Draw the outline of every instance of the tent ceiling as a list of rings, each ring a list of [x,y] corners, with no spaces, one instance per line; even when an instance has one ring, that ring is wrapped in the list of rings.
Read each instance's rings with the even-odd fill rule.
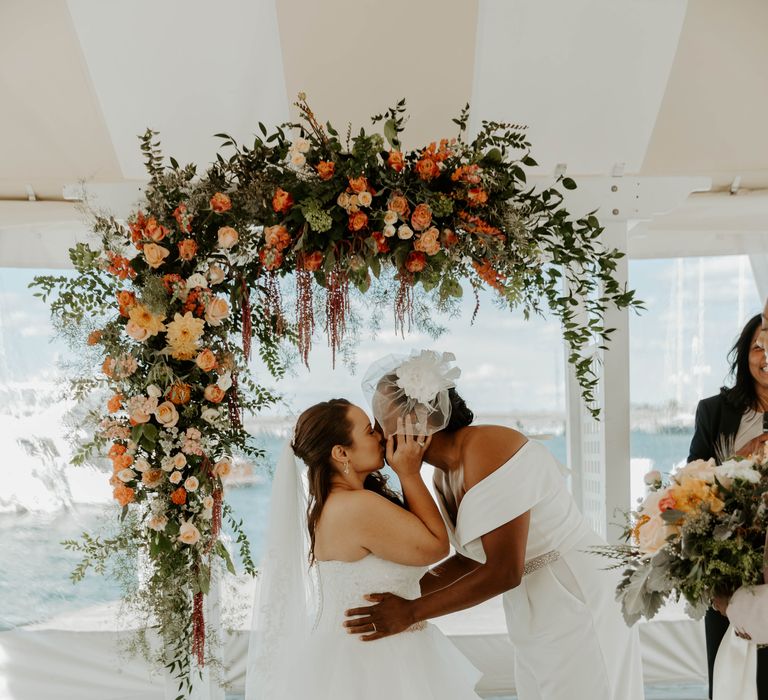
[[[565,162],[569,175],[609,175],[622,163],[626,174],[707,176],[722,191],[738,176],[744,189],[768,189],[768,5],[762,0],[579,0],[464,0],[460,1],[347,0],[222,0],[216,4],[199,0],[117,0],[108,3],[91,0],[2,0],[0,10],[0,200],[25,200],[30,186],[39,200],[62,200],[62,186],[76,182],[119,183],[144,177],[136,136],[149,126],[160,131],[165,150],[181,161],[210,162],[218,143],[211,135],[223,131],[248,142],[259,120],[271,126],[295,115],[291,103],[299,90],[305,91],[318,115],[339,125],[368,126],[369,115],[406,96],[411,114],[406,145],[415,146],[456,132],[451,120],[469,99],[473,106],[473,126],[483,118],[528,123],[540,174],[551,175],[556,164]],[[25,216],[0,202],[0,230]],[[24,206],[29,224],[41,219],[32,210],[39,202]]]

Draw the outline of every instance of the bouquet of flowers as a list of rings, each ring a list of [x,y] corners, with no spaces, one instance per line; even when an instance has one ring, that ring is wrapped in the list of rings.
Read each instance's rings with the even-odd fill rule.
[[[764,452],[747,458],[732,458],[717,466],[714,460],[697,460],[680,468],[665,481],[657,470],[646,475],[648,493],[638,509],[630,514],[625,532],[626,545],[599,547],[597,553],[619,561],[615,568],[624,567],[623,576],[616,590],[627,623],[632,624],[642,617],[650,620],[668,599],[685,600],[692,617],[701,617],[715,596],[727,596],[743,585],[755,585],[763,582],[764,550],[768,525],[768,455]]]

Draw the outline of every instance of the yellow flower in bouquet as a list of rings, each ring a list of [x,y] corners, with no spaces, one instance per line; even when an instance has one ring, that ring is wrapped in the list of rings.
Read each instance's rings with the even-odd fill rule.
[[[198,356],[198,342],[203,333],[205,323],[203,319],[195,318],[190,311],[183,315],[176,313],[173,321],[166,325],[168,348],[175,359],[188,360]]]
[[[137,304],[129,310],[129,319],[138,326],[148,332],[148,335],[155,335],[166,328],[163,323],[164,318],[164,314],[154,314],[145,306],[141,304]]]
[[[709,509],[712,513],[718,513],[724,509],[724,502],[717,497],[717,489],[702,479],[683,475],[678,484],[673,486],[669,490],[668,495],[674,502],[674,508],[685,513],[690,513],[699,509],[704,505],[708,505]]]

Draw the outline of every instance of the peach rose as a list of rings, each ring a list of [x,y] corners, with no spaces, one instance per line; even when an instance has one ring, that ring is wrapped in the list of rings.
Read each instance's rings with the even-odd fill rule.
[[[121,481],[125,483],[132,481],[136,478],[136,472],[129,468],[123,468],[117,472],[117,478]]]
[[[161,531],[165,530],[168,522],[168,518],[164,515],[158,514],[160,515],[152,515],[148,523],[149,528],[156,531]]]
[[[239,242],[239,233],[232,227],[227,226],[219,228],[217,236],[218,240],[218,246],[225,249],[230,249]],[[217,283],[212,281],[213,284]]]
[[[336,202],[339,206],[344,209],[349,209],[350,205],[350,196],[347,192],[343,192],[338,195]]]
[[[293,198],[290,193],[280,188],[278,188],[273,196],[272,203],[273,210],[278,213],[285,213],[289,212],[294,202]]]
[[[179,452],[180,453],[176,453],[172,459],[172,464],[175,468],[180,469],[184,467],[187,463],[186,457],[183,453]]]
[[[411,216],[411,224],[415,230],[422,231],[430,226],[432,219],[432,213],[430,207],[426,204],[422,203],[415,207]]]
[[[224,281],[225,277],[225,272],[220,266],[216,265],[211,265],[208,271],[208,278],[211,285],[216,285]]]
[[[169,478],[170,482],[175,485],[180,483],[182,479],[182,473],[179,471],[173,471]]]
[[[226,459],[219,460],[214,466],[213,470],[215,475],[222,479],[226,478],[230,475],[232,470],[232,466],[230,460],[225,458]]]
[[[129,320],[126,326],[126,331],[129,336],[135,340],[140,342],[146,340],[150,335],[149,329],[141,326],[132,320]]]
[[[183,260],[188,261],[193,259],[197,251],[198,246],[195,240],[191,239],[184,239],[178,243],[179,257]]]
[[[320,179],[326,181],[332,178],[334,174],[335,170],[335,163],[331,161],[320,161],[316,167]]]
[[[142,483],[148,488],[154,488],[158,486],[161,482],[163,478],[163,474],[162,470],[156,469],[153,469],[143,472],[142,477]]]
[[[124,507],[134,501],[135,493],[133,489],[122,484],[117,484],[113,490],[113,496],[115,500],[117,500],[120,505]]]
[[[357,194],[368,190],[368,184],[367,180],[365,176],[360,176],[356,178],[348,178],[349,186],[352,191]]]
[[[213,298],[206,307],[205,318],[209,325],[214,326],[218,326],[230,315],[230,309],[227,301],[221,298]]]
[[[387,210],[383,217],[383,221],[385,225],[394,225],[398,220],[398,215],[395,211],[391,210]]]
[[[140,457],[135,461],[134,468],[137,472],[143,473],[151,469],[151,465],[146,458]]]
[[[204,398],[209,401],[213,403],[219,403],[224,399],[225,393],[219,386],[215,384],[211,384],[206,387],[204,391]]]
[[[348,226],[349,230],[354,231],[359,231],[366,227],[368,222],[368,217],[365,213],[361,211],[353,212],[349,217]]]
[[[405,266],[408,271],[414,273],[422,271],[426,266],[426,256],[423,252],[413,251],[408,254],[405,262]]]
[[[389,153],[387,160],[387,165],[391,168],[397,172],[401,172],[404,167],[404,160],[403,153],[398,150],[394,150]]]
[[[425,231],[421,235],[414,245],[414,249],[418,251],[424,252],[431,256],[436,254],[440,251],[439,234],[437,228],[433,227]]]
[[[308,254],[304,254],[300,259],[301,269],[308,271],[316,271],[322,266],[324,258],[322,252],[318,251],[313,252]]]
[[[213,211],[220,214],[232,209],[232,204],[230,198],[225,194],[218,192],[217,191],[210,200],[210,204]]]
[[[159,224],[154,217],[150,217],[147,221],[144,230],[146,236],[156,243],[164,239],[168,233],[168,229]]]
[[[199,542],[201,535],[198,529],[189,521],[182,521],[179,532],[178,541],[191,546]]]
[[[122,406],[122,395],[118,394],[114,394],[109,400],[107,404],[107,408],[109,413],[114,413],[118,411]]]
[[[194,476],[190,476],[185,480],[184,484],[184,488],[189,492],[193,492],[197,490],[199,486],[199,480]]]
[[[167,249],[154,243],[149,243],[144,246],[143,251],[146,261],[150,268],[156,269],[162,265],[166,257],[169,255],[170,251]]]
[[[92,346],[97,344],[100,342],[102,335],[102,331],[98,330],[93,330],[95,331],[90,332],[87,338],[87,345]]]
[[[266,227],[264,230],[265,241],[267,245],[281,251],[290,245],[291,239],[290,233],[286,227],[282,225],[276,225],[274,226]]]
[[[392,195],[388,202],[388,208],[396,213],[401,217],[405,217],[409,209],[407,199],[401,195]]]
[[[414,233],[412,229],[408,225],[404,224],[397,229],[397,237],[403,240],[407,240],[413,237]]]
[[[196,365],[202,370],[206,372],[209,372],[216,368],[217,364],[216,356],[210,349],[206,348],[199,353],[195,360]]]
[[[439,175],[440,171],[437,163],[432,159],[428,157],[425,157],[418,160],[415,167],[418,176],[423,180],[428,181],[433,179]]]
[[[165,401],[156,408],[154,414],[159,423],[160,423],[167,428],[175,426],[179,419],[179,414],[174,404],[170,401]]]
[[[182,487],[180,487],[172,492],[170,497],[172,502],[177,505],[183,505],[186,501],[186,497],[187,491]]]
[[[387,238],[392,237],[396,234],[397,231],[395,227],[391,225],[387,225],[383,227],[383,231],[382,232],[383,236]]]
[[[664,521],[660,516],[652,516],[637,529],[637,539],[638,545],[642,553],[649,555],[654,554],[666,544],[666,539],[673,531]]]
[[[191,400],[191,388],[189,384],[177,380],[168,390],[166,396],[174,405],[185,405]]]
[[[455,232],[448,228],[444,228],[440,236],[442,245],[448,249],[458,243],[458,237]]]
[[[365,191],[357,194],[358,205],[365,207],[369,207],[372,202],[372,197],[371,192]]]

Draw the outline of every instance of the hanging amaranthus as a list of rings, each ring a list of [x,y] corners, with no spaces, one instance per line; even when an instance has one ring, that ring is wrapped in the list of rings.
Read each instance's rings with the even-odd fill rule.
[[[346,323],[349,310],[349,279],[346,269],[342,268],[337,264],[328,276],[327,281],[326,306],[326,331],[332,353],[332,366],[335,367],[336,352],[340,349],[346,329]]]
[[[305,366],[309,367],[309,354],[315,325],[313,303],[313,284],[312,273],[304,268],[296,271],[297,279],[297,296],[296,309],[297,331],[297,342],[300,355]]]

